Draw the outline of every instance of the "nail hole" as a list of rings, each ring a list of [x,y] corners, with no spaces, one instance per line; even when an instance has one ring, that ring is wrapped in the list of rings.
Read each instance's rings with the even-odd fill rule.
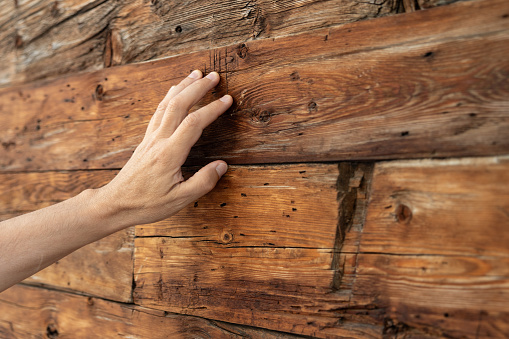
[[[46,333],[48,338],[57,338],[59,334],[57,329],[55,325],[53,324],[49,324],[46,329]]]

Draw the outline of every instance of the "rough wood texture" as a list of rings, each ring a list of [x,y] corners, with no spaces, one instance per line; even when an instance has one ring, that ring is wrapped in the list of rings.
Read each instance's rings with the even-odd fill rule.
[[[401,336],[408,329],[416,328],[428,333],[443,337],[466,338],[505,338],[509,332],[509,250],[509,157],[432,161],[389,162],[376,165],[366,223],[362,233],[354,293],[353,304],[370,304],[387,310],[386,317]]]
[[[262,167],[234,168],[214,192],[181,212],[171,223],[138,227],[135,254],[135,303],[152,308],[263,327],[276,330],[321,337],[460,337],[505,337],[509,317],[509,256],[507,250],[509,224],[507,212],[509,208],[509,157],[448,160],[405,161],[381,163],[374,167],[372,195],[368,195],[370,178],[369,165],[341,163],[336,169],[331,165],[291,165],[280,167]],[[320,217],[312,222],[298,214],[306,211],[316,217],[320,208]],[[370,201],[366,223],[363,229],[365,199]],[[291,206],[296,206],[288,218],[284,216]],[[336,193],[336,204],[329,203]],[[304,175],[317,180],[302,180]]]
[[[368,214],[362,237],[361,251],[400,254],[412,254],[463,255],[467,253],[478,256],[488,256],[509,257],[509,189],[509,160],[506,156],[494,158],[476,158],[464,160],[428,161],[417,162],[413,161],[377,164],[375,174],[375,180]]]
[[[132,301],[131,293],[132,287],[134,230],[130,228],[116,233],[82,248],[24,281],[30,284],[42,284],[56,288],[76,291],[124,302]],[[18,173],[0,174],[0,218],[4,219],[45,207],[69,198],[88,188],[100,187],[110,181],[115,176],[115,171],[97,171],[93,172],[55,172],[33,173]]]
[[[469,1],[467,0],[402,0],[401,3],[402,9],[406,12],[412,12],[418,10],[427,9],[445,5],[448,5],[455,2],[462,1]]]
[[[18,285],[0,294],[0,335],[3,339],[18,338],[195,338],[267,338],[271,339],[296,338],[296,336],[271,331],[189,316],[178,315],[128,304],[117,303],[97,298],[81,296],[31,287]]]
[[[212,193],[186,208],[165,224],[137,227],[135,245],[135,284],[134,301],[138,304],[184,314],[191,314],[299,334],[325,336],[377,337],[383,330],[383,324],[375,324],[372,318],[363,315],[345,314],[339,323],[336,310],[348,306],[356,259],[349,253],[341,254],[341,250],[350,249],[354,251],[358,246],[358,232],[361,228],[371,173],[371,165],[343,163],[339,165],[331,164],[233,167]]]
[[[202,139],[192,152],[189,164],[196,164],[219,158],[235,163],[250,163],[361,159],[406,158],[504,154],[509,146],[508,122],[509,26],[509,2],[502,0],[480,0],[397,16],[366,21],[275,40],[269,39],[137,65],[128,65],[0,91],[0,125],[2,129],[0,140],[0,170],[119,168],[124,164],[141,138],[151,114],[169,87],[194,68],[201,67],[203,71],[219,70],[223,76],[223,85],[204,102],[228,92],[235,96],[236,106],[205,131]]]
[[[134,0],[121,1],[109,0],[39,0],[35,1],[9,1],[2,5],[2,14],[0,18],[0,56],[3,62],[0,68],[0,85],[9,85],[66,74],[187,53],[243,42],[253,39],[288,35],[325,27],[396,13],[398,0],[376,1],[334,0],[319,1],[307,0],[303,1],[235,0],[220,1]]]

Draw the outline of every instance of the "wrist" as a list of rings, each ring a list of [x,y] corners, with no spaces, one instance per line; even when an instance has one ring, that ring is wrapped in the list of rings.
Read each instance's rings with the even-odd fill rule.
[[[129,226],[131,226],[121,219],[122,214],[121,210],[112,197],[110,197],[105,187],[103,187],[96,189],[88,189],[79,194],[85,203],[87,213],[96,225],[108,231],[108,233],[113,233]]]

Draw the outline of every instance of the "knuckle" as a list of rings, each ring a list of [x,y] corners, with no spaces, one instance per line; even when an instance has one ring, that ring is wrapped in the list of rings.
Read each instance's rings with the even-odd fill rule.
[[[164,111],[166,107],[165,102],[163,101],[161,102],[160,102],[157,108],[156,112],[164,112]]]
[[[197,114],[195,113],[191,113],[187,115],[183,122],[185,125],[186,126],[191,127],[198,126],[200,121],[198,120],[200,120]]]
[[[173,99],[169,101],[167,107],[166,106],[166,111],[171,112],[175,112],[179,110],[180,109],[180,105],[178,101],[174,99]]]

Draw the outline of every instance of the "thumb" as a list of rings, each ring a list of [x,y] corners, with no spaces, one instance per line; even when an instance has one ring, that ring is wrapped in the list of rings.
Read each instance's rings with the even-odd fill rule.
[[[192,201],[199,198],[209,192],[214,188],[221,177],[227,172],[228,166],[225,161],[215,161],[203,167],[190,178],[184,182],[181,183],[181,188],[190,199]]]

